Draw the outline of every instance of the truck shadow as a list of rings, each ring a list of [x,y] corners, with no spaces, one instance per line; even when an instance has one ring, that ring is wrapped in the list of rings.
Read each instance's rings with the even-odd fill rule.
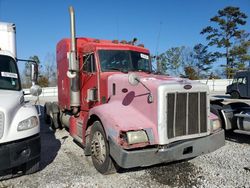
[[[56,157],[58,152],[61,147],[61,143],[59,139],[56,138],[54,133],[44,121],[43,114],[40,117],[40,121],[41,127],[40,131],[41,139],[41,155],[40,170],[43,170],[47,166],[53,162]],[[41,107],[41,112],[43,112],[43,106],[39,106]]]
[[[242,143],[249,144],[250,146],[250,135],[241,134],[237,133],[235,133],[232,131],[226,131],[225,134],[225,138],[226,140],[238,143]]]
[[[212,96],[216,98],[227,99],[231,99],[231,96],[230,95],[226,95],[222,94],[224,95],[214,95]]]
[[[145,176],[142,177],[141,181],[144,181],[149,178],[152,180],[151,183],[156,182],[162,185],[173,187],[195,187],[199,186],[201,181],[204,177],[200,175],[201,171],[202,170],[191,163],[186,160],[187,161],[180,161],[168,163],[159,164],[148,167],[140,167],[129,169],[121,169],[117,172],[122,173],[133,172],[143,170],[147,171],[146,172]],[[151,185],[147,185],[148,187],[152,187],[152,183]]]
[[[171,187],[184,187],[182,186],[189,187],[195,187],[199,186],[200,182],[199,179],[203,179],[205,177],[199,176],[201,169],[198,168],[191,163],[187,161],[182,161],[184,162],[176,162],[163,165],[165,166],[151,168],[147,170],[147,172],[151,179],[163,185],[167,185]]]

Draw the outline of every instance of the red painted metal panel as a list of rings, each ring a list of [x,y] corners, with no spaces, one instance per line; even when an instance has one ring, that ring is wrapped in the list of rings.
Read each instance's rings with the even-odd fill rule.
[[[91,75],[80,72],[81,104],[81,110],[87,110],[87,111],[97,105],[101,104],[102,99],[108,99],[107,90],[107,79],[110,75],[118,73],[100,73],[100,77],[99,88],[97,84],[98,80],[97,79],[97,73]],[[62,39],[57,45],[57,62],[58,84],[58,97],[59,105],[61,109],[70,109],[70,81],[67,76],[68,66],[68,61],[67,54],[70,49],[70,39]],[[146,48],[140,47],[127,44],[122,44],[120,43],[116,44],[109,40],[99,40],[88,38],[77,38],[77,49],[79,62],[81,68],[83,61],[82,55],[92,52],[97,52],[97,50],[102,49],[128,50],[139,51],[143,53],[150,53]],[[89,103],[85,101],[86,97],[87,89],[91,88],[95,87],[99,89],[99,92],[100,101],[95,103]],[[99,60],[96,55],[97,72],[100,71]]]

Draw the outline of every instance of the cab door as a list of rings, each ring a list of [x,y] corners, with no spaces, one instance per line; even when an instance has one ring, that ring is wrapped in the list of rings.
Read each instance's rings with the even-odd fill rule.
[[[80,85],[81,91],[81,110],[88,111],[93,107],[95,106],[95,105],[98,101],[98,77],[96,61],[95,54],[93,53],[88,53],[90,54],[83,55],[82,65],[81,74],[81,81]]]
[[[241,97],[247,97],[248,95],[248,90],[247,83],[248,85],[247,81],[247,77],[243,76],[241,77],[239,77],[237,82],[238,84],[238,90],[240,94]]]

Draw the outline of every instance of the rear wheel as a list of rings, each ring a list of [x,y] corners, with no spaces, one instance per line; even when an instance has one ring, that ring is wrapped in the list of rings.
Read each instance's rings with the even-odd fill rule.
[[[48,103],[45,103],[43,113],[43,117],[46,124],[50,124],[51,122],[50,121],[50,117],[47,112],[47,109],[49,105],[52,105]]]
[[[98,171],[103,174],[108,174],[113,173],[115,172],[115,168],[112,160],[110,156],[110,152],[109,147],[104,130],[100,122],[99,121],[95,121],[91,129],[90,139],[91,141],[91,155],[92,161],[94,166],[97,170]]]
[[[231,98],[235,99],[239,99],[240,97],[239,93],[237,91],[233,91],[231,94]]]
[[[59,128],[58,114],[56,113],[50,115],[53,117],[51,119],[51,124],[50,125],[53,130],[55,130]]]
[[[51,128],[51,129],[55,130],[61,127],[60,125],[59,118],[59,111],[58,106],[55,102],[51,103],[52,102],[47,102],[46,104],[45,102],[44,109],[44,119],[45,123],[49,125]]]

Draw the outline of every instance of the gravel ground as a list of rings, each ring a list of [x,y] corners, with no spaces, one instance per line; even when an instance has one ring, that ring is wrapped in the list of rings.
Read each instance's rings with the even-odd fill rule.
[[[198,157],[187,162],[175,163],[155,166],[147,168],[136,168],[122,171],[118,173],[104,176],[98,173],[93,166],[90,157],[85,157],[82,150],[73,140],[65,130],[60,130],[55,133],[49,129],[42,121],[41,129],[42,147],[41,170],[34,174],[20,177],[0,182],[0,188],[13,187],[63,187],[118,187],[122,188],[133,187],[206,187],[250,187],[250,136],[230,133],[227,134],[227,138],[226,145],[213,153]]]

